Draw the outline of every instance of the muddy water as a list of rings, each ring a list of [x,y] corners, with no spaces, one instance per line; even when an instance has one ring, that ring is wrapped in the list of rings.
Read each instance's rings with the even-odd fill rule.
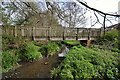
[[[13,71],[9,71],[8,73],[3,74],[3,79],[8,78],[50,78],[50,72],[53,67],[57,67],[58,65],[58,59],[57,55],[59,54],[54,54],[56,55],[51,56],[48,58],[44,58],[32,63],[26,63],[22,66]],[[47,62],[49,63],[45,65],[45,62]]]

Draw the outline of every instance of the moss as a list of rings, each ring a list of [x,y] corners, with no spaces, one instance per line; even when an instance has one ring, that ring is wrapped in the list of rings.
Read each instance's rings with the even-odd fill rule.
[[[72,46],[80,45],[80,42],[76,40],[64,40],[63,43],[67,45]]]

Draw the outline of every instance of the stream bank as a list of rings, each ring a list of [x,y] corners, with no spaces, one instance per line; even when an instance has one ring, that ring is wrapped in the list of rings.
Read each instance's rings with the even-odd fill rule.
[[[58,63],[58,56],[57,58],[58,54],[54,54],[56,55],[51,56],[48,58],[44,58],[32,63],[27,63],[13,71],[8,71],[10,72],[5,73],[2,75],[3,79],[8,78],[50,78],[50,72],[53,67],[57,67]],[[48,62],[48,64],[45,64],[45,62]]]
[[[60,51],[53,55],[48,57],[42,57],[44,58],[37,60],[39,61],[35,61],[30,63],[31,62],[27,63],[22,63],[22,66],[14,70],[10,70],[9,72],[5,73],[3,73],[2,77],[4,78],[2,79],[11,78],[51,78],[51,71],[52,69],[57,67],[62,61],[65,57],[66,53],[68,53],[69,49],[73,46],[75,45],[68,45],[64,43],[61,44],[63,45]],[[69,42],[73,44],[71,41]],[[80,45],[78,44],[80,43],[76,44],[76,45]],[[61,57],[58,55],[62,55]],[[74,43],[76,43],[75,41]]]

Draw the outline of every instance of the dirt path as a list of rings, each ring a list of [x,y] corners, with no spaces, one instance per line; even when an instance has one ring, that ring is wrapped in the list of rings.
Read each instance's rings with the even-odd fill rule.
[[[17,69],[13,71],[9,71],[8,73],[3,74],[3,79],[6,78],[50,78],[50,72],[52,68],[57,66],[58,62],[57,54],[54,55],[48,58],[44,58],[38,61],[31,63],[27,63]],[[46,65],[44,64],[47,60],[48,64]]]

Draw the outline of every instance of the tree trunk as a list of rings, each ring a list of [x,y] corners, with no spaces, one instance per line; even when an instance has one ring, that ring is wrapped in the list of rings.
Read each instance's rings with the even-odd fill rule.
[[[105,37],[105,29],[106,29],[105,25],[106,15],[104,17],[103,26],[104,30],[104,34],[103,34]]]
[[[118,48],[120,49],[120,22],[117,27],[118,33],[118,42],[119,40],[118,44]]]

